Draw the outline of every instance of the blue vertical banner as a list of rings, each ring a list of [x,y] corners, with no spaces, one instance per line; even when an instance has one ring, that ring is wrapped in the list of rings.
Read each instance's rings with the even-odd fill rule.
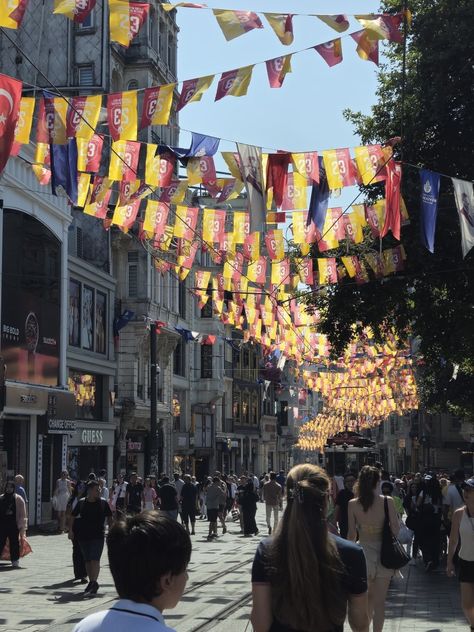
[[[434,254],[434,247],[438,200],[440,185],[440,174],[422,168],[420,171],[421,187],[421,219],[420,223],[421,237],[421,241],[430,252]]]

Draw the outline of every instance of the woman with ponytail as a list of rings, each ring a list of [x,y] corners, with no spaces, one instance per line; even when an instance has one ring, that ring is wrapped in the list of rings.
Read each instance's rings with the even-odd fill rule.
[[[262,541],[257,549],[252,570],[252,587],[253,603],[251,616],[254,632],[342,632],[347,610],[349,623],[352,632],[368,632],[367,576],[365,559],[361,547],[329,533],[326,519],[331,480],[320,467],[310,464],[295,465],[289,473],[286,486],[287,504],[283,516],[273,536]]]
[[[387,502],[391,531],[397,537],[399,529],[399,521],[393,499],[379,495],[380,471],[377,467],[367,466],[362,467],[355,490],[356,497],[348,503],[348,516],[349,524],[348,539],[354,541],[358,538],[364,551],[367,562],[369,616],[373,623],[373,632],[382,632],[385,615],[385,601],[391,579],[396,571],[386,568],[381,563],[382,532],[385,520],[385,513],[384,504]]]

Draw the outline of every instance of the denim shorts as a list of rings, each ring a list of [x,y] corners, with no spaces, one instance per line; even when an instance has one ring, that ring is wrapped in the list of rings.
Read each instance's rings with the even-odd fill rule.
[[[104,545],[104,540],[102,537],[101,539],[87,540],[79,540],[79,545],[85,562],[95,561],[99,561],[101,557],[103,551]]]

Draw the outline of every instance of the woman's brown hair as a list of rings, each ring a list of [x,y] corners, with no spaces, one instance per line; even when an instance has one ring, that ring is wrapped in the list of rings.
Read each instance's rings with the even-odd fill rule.
[[[347,600],[341,587],[341,581],[345,572],[334,541],[329,538],[326,517],[330,481],[326,473],[320,467],[310,464],[302,464],[292,468],[287,477],[287,493],[288,503],[269,550],[269,570],[272,586],[272,608],[275,618],[281,623],[302,631],[326,630],[343,623],[345,618]]]
[[[380,472],[378,468],[366,465],[360,471],[355,491],[356,496],[363,508],[365,512],[371,507],[374,502],[376,494],[375,495],[375,490],[380,480]]]

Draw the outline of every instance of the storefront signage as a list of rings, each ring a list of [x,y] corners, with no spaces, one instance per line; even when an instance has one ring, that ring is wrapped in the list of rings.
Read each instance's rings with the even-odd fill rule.
[[[33,404],[37,403],[37,396],[35,395],[20,395],[20,402],[26,404]]]
[[[72,420],[58,419],[48,419],[48,434],[67,434],[71,432],[75,432],[77,429],[77,425],[76,421]]]
[[[85,445],[99,445],[103,444],[104,439],[102,430],[96,430],[84,429],[81,433],[81,443]]]
[[[143,450],[143,446],[141,441],[136,441],[129,439],[127,442],[127,450],[131,452],[142,452]]]

